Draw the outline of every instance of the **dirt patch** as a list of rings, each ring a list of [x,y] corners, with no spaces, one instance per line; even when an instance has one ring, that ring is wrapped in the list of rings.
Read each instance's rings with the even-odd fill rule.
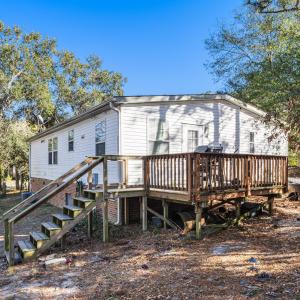
[[[107,244],[103,244],[97,237],[89,241],[80,231],[72,232],[67,239],[67,249],[55,248],[56,257],[67,257],[67,263],[45,268],[43,261],[28,263],[5,270],[0,276],[0,298],[14,295],[18,298],[35,299],[198,299],[257,299],[296,299],[300,292],[300,240],[297,234],[300,228],[297,218],[300,213],[300,203],[278,199],[274,216],[265,215],[246,221],[239,227],[233,227],[200,241],[185,239],[172,230],[162,231],[156,230],[142,234],[140,226],[134,225],[120,228],[118,238]]]
[[[30,214],[19,222],[14,226],[15,236],[15,241],[21,240],[28,239],[29,232],[34,231],[40,231],[42,221],[43,222],[51,220],[51,214],[58,212],[62,210],[49,204],[44,204]],[[0,217],[5,212],[17,204],[21,201],[21,197],[17,194],[18,195],[9,195],[4,198],[0,198]],[[0,230],[0,257],[4,256],[4,228],[1,223]]]

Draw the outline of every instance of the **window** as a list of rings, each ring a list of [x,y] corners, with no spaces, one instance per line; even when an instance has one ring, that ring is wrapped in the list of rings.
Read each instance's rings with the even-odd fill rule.
[[[254,136],[254,132],[250,132],[249,139],[249,152],[251,153],[255,153],[255,147]]]
[[[199,144],[199,132],[196,130],[188,130],[187,134],[188,136],[188,143],[187,148],[188,152],[194,152],[196,148]]]
[[[148,133],[149,131],[148,140],[148,150],[149,154],[162,154],[169,153],[169,128],[168,123],[166,120],[156,119],[149,119],[148,126]]]
[[[74,130],[70,130],[68,133],[68,150],[69,152],[74,151]]]
[[[56,136],[55,138],[49,139],[48,142],[48,164],[57,164],[58,162],[58,139]]]
[[[105,150],[106,132],[106,121],[104,120],[97,124],[96,123],[95,131],[95,135],[96,151],[96,155],[103,155],[105,154]]]

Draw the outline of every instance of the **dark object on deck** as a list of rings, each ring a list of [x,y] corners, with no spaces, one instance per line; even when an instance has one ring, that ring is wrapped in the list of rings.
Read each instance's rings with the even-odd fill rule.
[[[152,222],[153,226],[157,228],[161,228],[162,227],[162,223],[161,219],[155,216],[152,217]]]
[[[212,146],[205,145],[201,146],[198,146],[194,152],[197,153],[222,153],[223,151],[223,147],[221,145],[217,146]]]
[[[23,201],[29,197],[34,193],[30,192],[24,192],[22,193],[21,194],[21,200]]]

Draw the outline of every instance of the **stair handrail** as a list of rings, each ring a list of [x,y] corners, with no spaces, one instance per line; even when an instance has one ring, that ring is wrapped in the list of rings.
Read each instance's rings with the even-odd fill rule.
[[[69,179],[67,181],[60,185],[55,189],[50,192],[34,203],[23,210],[18,214],[15,215],[7,221],[10,223],[15,223],[19,221],[19,220],[23,218],[38,207],[47,201],[55,195],[70,185],[88,172],[94,168],[104,160],[104,156],[103,158],[102,156],[97,159],[91,162],[82,170]]]
[[[31,202],[36,201],[36,199],[41,197],[45,192],[48,193],[50,189],[59,184],[66,178],[68,177],[81,168],[90,163],[94,160],[92,159],[94,158],[88,157],[81,162],[77,164],[71,169],[69,170],[58,178],[54,180],[49,183],[32,195],[22,201],[4,213],[2,215],[2,219],[5,220],[10,219],[12,214],[16,214],[19,210],[24,208],[29,203],[33,203]]]

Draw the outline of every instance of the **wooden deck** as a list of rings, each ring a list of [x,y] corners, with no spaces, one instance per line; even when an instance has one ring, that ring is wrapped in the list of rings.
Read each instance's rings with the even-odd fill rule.
[[[146,157],[145,170],[145,186],[148,193],[160,197],[164,197],[177,199],[181,198],[186,201],[193,202],[199,202],[232,198],[246,197],[252,195],[260,195],[281,194],[287,190],[288,182],[287,157],[277,156],[255,155],[226,154],[206,153],[202,154],[194,153],[187,153],[183,154],[176,154],[153,156]]]
[[[61,215],[53,215],[53,222],[60,228],[59,232],[52,235],[48,229],[31,237],[31,256],[35,256],[48,248],[59,239],[63,239],[63,236],[84,218],[88,217],[88,236],[91,236],[93,229],[92,223],[93,216],[92,211],[100,202],[102,207],[103,241],[109,241],[108,219],[108,201],[112,198],[120,198],[141,197],[141,217],[143,231],[147,230],[148,218],[147,214],[150,213],[162,219],[165,228],[169,226],[176,229],[176,225],[168,218],[168,203],[172,202],[193,205],[195,210],[195,230],[197,240],[201,235],[202,209],[212,209],[227,202],[235,206],[237,219],[239,219],[242,199],[252,195],[266,196],[270,212],[272,212],[274,197],[288,190],[288,157],[276,156],[203,153],[182,153],[174,154],[150,156],[128,156],[108,155],[97,157],[89,157],[43,188],[8,211],[3,216],[5,232],[4,238],[6,254],[10,265],[14,264],[15,260],[14,225],[33,211],[82,177],[87,175],[88,188],[83,191],[83,195],[74,198],[77,205],[65,206]],[[142,184],[137,186],[129,186],[128,162],[130,159],[142,161],[143,169]],[[120,161],[123,167],[122,182],[115,185],[108,184],[108,161]],[[93,187],[92,178],[93,169],[98,168],[101,164],[103,172],[103,184],[97,188]],[[162,200],[163,216],[148,206],[148,198]],[[19,244],[19,251],[25,260],[27,248]],[[40,241],[39,237],[48,232],[47,241]]]
[[[182,153],[180,154],[170,154],[162,155],[133,157],[129,156],[106,156],[107,160],[115,160],[122,161],[123,165],[123,182],[118,186],[110,186],[107,182],[105,189],[103,184],[97,191],[101,194],[106,189],[108,194],[112,197],[125,197],[146,196],[150,198],[166,199],[170,201],[194,203],[216,200],[222,201],[227,199],[242,198],[254,195],[266,196],[271,195],[278,195],[287,191],[288,185],[288,162],[287,157],[279,156],[257,155],[228,154],[212,153]],[[137,186],[130,186],[128,183],[128,161],[131,159],[139,159],[143,161],[143,178],[140,179],[144,184]],[[95,192],[95,189],[90,189],[91,192]],[[109,169],[103,172],[108,173]],[[88,186],[92,187],[92,183]]]

